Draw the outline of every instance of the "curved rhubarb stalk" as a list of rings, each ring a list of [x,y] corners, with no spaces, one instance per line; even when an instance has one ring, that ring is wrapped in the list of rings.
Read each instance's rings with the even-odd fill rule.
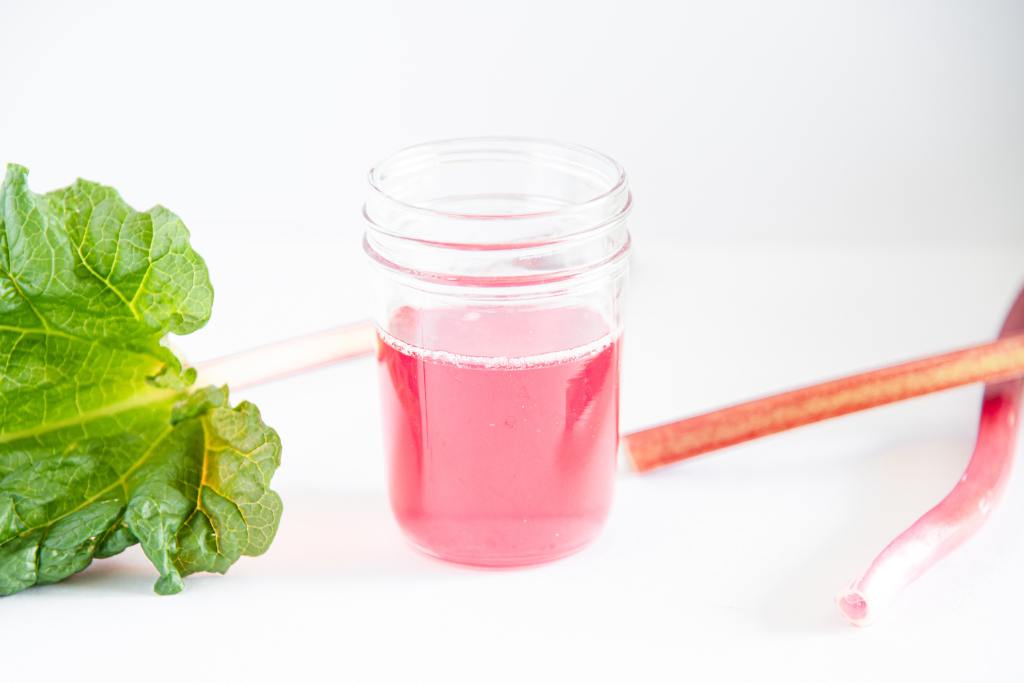
[[[999,500],[1008,480],[1015,451],[1024,380],[1020,378],[986,385],[975,449],[963,474],[950,493],[887,546],[873,561],[866,572],[837,597],[837,604],[844,617],[856,626],[866,625],[895,598],[900,591],[974,534],[987,519]],[[1021,290],[1006,319],[999,337],[1005,337],[1024,330],[1024,290]]]

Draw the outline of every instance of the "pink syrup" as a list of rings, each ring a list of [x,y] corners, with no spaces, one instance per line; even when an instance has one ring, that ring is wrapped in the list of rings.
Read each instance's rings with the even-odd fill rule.
[[[619,341],[600,314],[581,308],[531,311],[475,308],[422,310],[401,308],[392,316],[388,331],[379,331],[378,358],[385,446],[389,462],[391,503],[399,524],[414,544],[425,552],[450,561],[483,566],[516,566],[553,560],[580,549],[596,536],[608,513],[613,491],[618,433]]]

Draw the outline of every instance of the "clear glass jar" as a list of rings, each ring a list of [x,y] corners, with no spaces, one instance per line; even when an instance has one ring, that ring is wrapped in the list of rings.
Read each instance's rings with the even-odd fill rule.
[[[468,138],[416,145],[399,152],[371,170],[364,247],[376,267],[379,378],[392,510],[405,533],[424,552],[450,561],[483,566],[516,566],[553,560],[578,550],[595,537],[608,514],[616,469],[622,293],[627,270],[630,240],[626,225],[631,199],[624,172],[613,159],[584,147],[524,138]]]

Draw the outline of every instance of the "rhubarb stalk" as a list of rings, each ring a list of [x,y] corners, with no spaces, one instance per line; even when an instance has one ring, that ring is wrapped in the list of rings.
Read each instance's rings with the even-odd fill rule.
[[[889,544],[874,560],[865,573],[837,597],[837,604],[843,616],[856,625],[865,625],[874,619],[901,590],[969,538],[986,521],[997,504],[1008,480],[1015,451],[1024,379],[1019,378],[986,385],[975,449],[963,474],[948,495]],[[1006,319],[999,337],[1006,337],[1024,330],[1024,290],[1022,290]]]
[[[942,390],[977,382],[992,382],[1024,375],[1024,330],[1015,329],[1016,334],[988,343],[953,352],[920,359],[803,388],[739,404],[675,422],[628,434],[623,438],[623,449],[636,470],[643,472],[707,452],[830,418]]]
[[[194,365],[199,375],[198,385],[229,383],[235,390],[275,380],[331,365],[340,361],[372,353],[376,347],[375,328],[370,321],[362,321],[265,345]]]

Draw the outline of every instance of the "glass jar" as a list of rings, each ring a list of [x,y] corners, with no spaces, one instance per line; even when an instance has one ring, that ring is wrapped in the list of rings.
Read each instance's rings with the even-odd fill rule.
[[[382,416],[392,509],[404,533],[424,552],[454,562],[487,566],[515,566],[549,561],[575,552],[597,536],[611,504],[616,465],[623,290],[631,241],[625,223],[632,202],[623,169],[611,158],[584,147],[524,138],[469,138],[422,144],[402,150],[370,171],[364,247],[376,267],[378,355]]]

